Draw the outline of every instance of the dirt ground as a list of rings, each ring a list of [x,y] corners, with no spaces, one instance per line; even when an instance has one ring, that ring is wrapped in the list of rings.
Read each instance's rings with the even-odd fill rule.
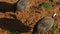
[[[39,21],[37,20],[39,20],[44,17],[47,16],[51,16],[51,18],[53,14],[56,13],[57,14],[55,18],[54,16],[55,23],[58,28],[57,27],[56,34],[60,34],[60,6],[55,4],[57,3],[56,2],[60,1],[60,0],[54,0],[54,2],[50,2],[49,0],[30,0],[30,4],[28,8],[26,10],[22,11],[16,11],[16,12],[15,14],[12,10],[10,13],[10,11],[3,13],[0,11],[0,18],[4,18],[15,19],[15,18],[10,16],[10,14],[15,15],[16,15],[16,18],[22,22],[20,23],[22,23],[26,26],[30,27],[30,30],[27,32],[21,33],[24,34],[32,34],[34,25]],[[47,10],[43,10],[37,6],[40,6],[38,5],[44,2],[50,3],[54,6],[49,9]],[[19,0],[0,0],[0,2],[5,2],[13,4],[17,2]],[[9,30],[5,30],[1,28],[0,29],[0,34],[10,34]],[[47,32],[44,33],[46,34],[53,34],[49,31]],[[10,27],[13,26],[12,24]],[[25,26],[20,26],[23,27]],[[8,25],[7,24],[7,26],[8,26]],[[19,29],[19,28],[18,27],[18,29]],[[4,30],[4,31],[3,32],[3,30]]]

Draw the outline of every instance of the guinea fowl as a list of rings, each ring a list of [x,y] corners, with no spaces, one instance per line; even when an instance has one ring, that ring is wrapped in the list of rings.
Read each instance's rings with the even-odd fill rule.
[[[45,32],[51,29],[53,25],[54,21],[55,20],[51,17],[47,16],[48,17],[45,17],[38,21],[35,27],[34,26],[33,34],[43,34],[43,32]]]
[[[14,12],[24,10],[28,7],[29,3],[29,0],[18,0],[17,2],[13,4],[5,2],[0,2],[0,12],[4,12],[2,13],[9,12]]]

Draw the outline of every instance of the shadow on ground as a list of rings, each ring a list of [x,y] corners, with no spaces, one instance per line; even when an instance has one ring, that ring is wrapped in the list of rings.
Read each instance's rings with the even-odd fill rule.
[[[0,2],[0,12],[4,12],[2,13],[9,12],[10,11],[15,12],[16,8],[16,4],[12,4],[5,2]]]
[[[22,32],[26,32],[30,30],[30,27],[26,26],[19,21],[20,20],[14,19],[10,19],[4,18],[0,18],[0,28],[1,28],[12,31],[17,31]]]

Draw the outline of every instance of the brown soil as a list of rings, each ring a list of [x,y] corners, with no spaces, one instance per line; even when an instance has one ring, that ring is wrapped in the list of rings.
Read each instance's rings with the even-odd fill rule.
[[[21,21],[21,23],[28,27],[30,27],[30,30],[27,32],[22,33],[25,34],[30,34],[28,33],[33,34],[30,32],[33,32],[33,28],[34,26],[38,21],[39,20],[44,17],[47,16],[51,16],[52,18],[53,13],[57,13],[56,17],[54,17],[55,21],[56,26],[57,24],[58,29],[56,30],[56,34],[60,34],[60,9],[59,11],[60,7],[60,6],[56,5],[56,2],[60,1],[60,0],[54,0],[54,2],[51,2],[53,3],[49,2],[49,0],[30,0],[30,5],[26,10],[22,11],[18,11],[15,13],[11,11],[11,13],[10,11],[3,13],[0,11],[0,18],[4,18],[15,19],[15,18],[10,16],[10,14],[12,15],[16,15],[16,18]],[[47,10],[43,10],[38,7],[39,4],[43,3],[43,2],[51,3],[51,4],[54,5],[54,6]],[[13,4],[17,2],[17,0],[0,0],[0,2],[5,2]],[[7,31],[3,31],[2,27],[0,30],[0,34],[10,34],[9,29]],[[44,34],[51,34],[51,32],[49,31]],[[12,26],[14,25],[10,25],[10,27]],[[22,26],[20,27],[25,27],[23,26]],[[8,26],[8,25],[7,24],[7,26]],[[19,25],[18,24],[18,26],[19,26]],[[15,28],[16,28],[16,27],[15,26]],[[19,29],[19,28],[18,27],[18,29]]]

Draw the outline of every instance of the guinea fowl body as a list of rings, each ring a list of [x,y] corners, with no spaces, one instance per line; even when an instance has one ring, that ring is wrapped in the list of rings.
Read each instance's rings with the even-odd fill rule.
[[[25,10],[29,5],[29,0],[18,0],[17,5],[17,9],[18,11]]]
[[[34,28],[35,30],[33,31],[37,31],[32,34],[43,34],[43,32],[45,32],[51,29],[53,25],[54,21],[55,20],[51,17],[47,16],[48,17],[45,17],[38,21],[35,27]]]
[[[14,12],[23,10],[23,11],[27,8],[29,4],[29,0],[18,0],[17,2],[13,4],[5,2],[0,2],[0,12],[4,12],[2,13],[9,12]]]

